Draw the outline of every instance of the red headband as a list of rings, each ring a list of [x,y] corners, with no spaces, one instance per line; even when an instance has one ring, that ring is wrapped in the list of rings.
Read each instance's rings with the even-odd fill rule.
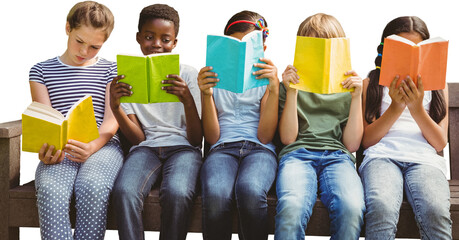
[[[255,23],[250,21],[244,20],[240,20],[233,22],[227,27],[226,32],[227,32],[230,27],[235,24],[240,23],[248,23],[254,25],[255,25]]]

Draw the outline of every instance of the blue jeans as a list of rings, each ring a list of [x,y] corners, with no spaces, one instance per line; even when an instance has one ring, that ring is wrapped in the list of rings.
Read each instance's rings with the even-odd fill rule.
[[[278,199],[277,212],[275,219],[275,239],[283,240],[292,239],[304,239],[307,225],[317,198],[317,192],[328,210],[330,219],[331,239],[358,239],[363,223],[363,216],[365,208],[363,188],[353,163],[349,156],[341,150],[334,151],[310,150],[301,148],[285,155],[280,159],[276,190]]]
[[[192,203],[195,193],[200,168],[202,164],[202,155],[199,149],[189,146],[173,146],[169,147],[137,147],[128,154],[126,161],[116,181],[113,192],[114,196],[113,201],[117,214],[117,220],[120,240],[131,239],[135,240],[144,239],[144,235],[142,217],[144,199],[148,194],[162,171],[162,181],[160,189],[161,220],[160,235],[160,239],[165,239],[170,240],[186,238],[189,220],[188,216],[190,212]]]
[[[413,209],[418,226],[420,230],[420,235],[422,239],[452,239],[451,233],[450,202],[450,196],[449,185],[443,173],[438,169],[431,166],[412,163],[399,162],[391,159],[383,158],[376,158],[371,160],[361,168],[360,172],[365,192],[365,200],[367,207],[367,212],[365,213],[366,229],[366,239],[394,239],[395,237],[401,204],[403,200],[404,188],[407,199]]]
[[[211,150],[203,165],[201,175],[202,188],[203,232],[204,239],[215,239],[220,240],[231,239],[232,229],[232,217],[233,197],[235,200],[239,218],[239,239],[267,239],[268,235],[267,202],[267,195],[275,179],[277,166],[277,162],[275,154],[261,145],[247,141],[240,142],[228,143],[220,144]]]
[[[41,238],[45,240],[52,239],[67,240],[74,239],[104,239],[107,215],[107,211],[110,193],[114,184],[116,177],[122,166],[124,157],[118,141],[112,139],[104,146],[92,155],[83,163],[73,162],[66,157],[61,163],[51,165],[47,165],[42,162],[39,163],[36,172],[35,182],[41,235]],[[75,230],[73,237],[69,213],[72,196],[73,194],[75,197],[76,219]]]

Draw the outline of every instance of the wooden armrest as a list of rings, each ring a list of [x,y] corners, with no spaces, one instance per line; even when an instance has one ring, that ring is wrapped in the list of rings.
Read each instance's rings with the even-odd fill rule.
[[[20,161],[21,144],[20,139],[22,131],[21,124],[21,120],[15,121],[0,123],[0,188],[2,193],[6,189],[11,188],[19,185]]]

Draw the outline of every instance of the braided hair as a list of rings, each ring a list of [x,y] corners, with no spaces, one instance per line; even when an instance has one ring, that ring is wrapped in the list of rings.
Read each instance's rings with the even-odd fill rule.
[[[397,34],[405,32],[415,32],[419,33],[423,40],[429,39],[430,35],[426,25],[420,18],[413,16],[406,16],[404,17],[398,17],[387,24],[383,32],[380,45],[377,48],[378,55],[375,60],[376,68],[368,73],[369,83],[366,95],[365,117],[366,123],[372,123],[374,119],[378,119],[381,115],[381,105],[383,94],[383,86],[379,85],[380,69],[385,38],[393,34]],[[446,104],[443,90],[432,91],[432,99],[429,111],[429,116],[438,124],[446,115]]]

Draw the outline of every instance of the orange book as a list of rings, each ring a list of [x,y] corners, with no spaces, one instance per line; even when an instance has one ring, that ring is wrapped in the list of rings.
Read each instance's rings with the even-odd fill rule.
[[[381,85],[389,87],[396,74],[400,76],[397,86],[408,74],[417,86],[417,76],[421,75],[422,82],[425,90],[437,90],[445,88],[446,80],[447,57],[448,47],[448,41],[441,38],[434,38],[423,41],[417,44],[397,35],[391,35],[384,40],[384,48],[382,56],[381,73],[379,83]]]

